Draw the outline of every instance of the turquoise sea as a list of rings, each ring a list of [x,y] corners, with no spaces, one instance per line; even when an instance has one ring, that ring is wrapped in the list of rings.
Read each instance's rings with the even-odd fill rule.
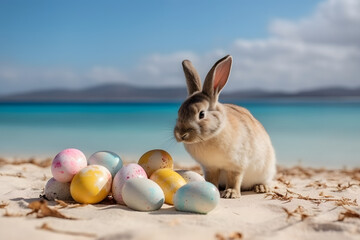
[[[88,156],[98,150],[108,150],[116,152],[126,160],[135,161],[145,152],[151,149],[160,148],[169,152],[176,162],[187,164],[195,163],[178,142],[173,137],[172,132],[180,103],[114,103],[58,104],[50,103],[46,104],[14,103],[9,104],[1,103],[0,108],[0,157],[14,158],[45,157],[53,157],[58,152],[65,148],[72,147],[80,149]],[[248,108],[257,119],[261,121],[272,139],[277,155],[278,163],[288,166],[298,164],[322,167],[360,166],[360,101],[291,101],[285,102],[280,101],[258,101],[236,102],[242,106]]]

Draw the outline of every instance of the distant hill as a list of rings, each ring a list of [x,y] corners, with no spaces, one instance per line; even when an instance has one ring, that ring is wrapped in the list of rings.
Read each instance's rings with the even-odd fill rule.
[[[130,102],[153,101],[181,101],[187,96],[187,92],[186,88],[177,87],[161,88],[153,88],[139,87],[123,84],[108,84],[87,88],[79,90],[57,89],[27,92],[4,96],[0,96],[0,102]],[[334,87],[330,88],[323,88],[297,92],[298,93],[276,92],[272,92],[260,90],[251,90],[231,92],[223,92],[220,99],[224,100],[264,99],[269,98],[335,98],[356,97],[360,97],[360,87],[351,89],[340,87]]]

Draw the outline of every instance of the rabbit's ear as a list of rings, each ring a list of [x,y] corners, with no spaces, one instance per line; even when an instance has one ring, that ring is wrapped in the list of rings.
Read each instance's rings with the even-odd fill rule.
[[[199,75],[196,70],[192,64],[189,60],[184,60],[182,63],[183,68],[186,80],[188,92],[189,96],[190,95],[197,91],[200,91],[201,89],[201,81]]]
[[[225,85],[229,77],[231,69],[232,63],[232,56],[228,55],[217,61],[206,76],[203,88],[203,93],[216,100],[217,100],[219,94]]]

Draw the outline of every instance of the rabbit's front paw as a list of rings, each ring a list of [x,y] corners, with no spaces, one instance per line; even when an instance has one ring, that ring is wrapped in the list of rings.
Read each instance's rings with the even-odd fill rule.
[[[270,191],[270,190],[269,186],[262,184],[258,184],[253,187],[253,188],[256,193],[266,193]]]
[[[229,188],[225,190],[224,190],[221,196],[223,198],[229,198],[233,199],[236,198],[240,198],[241,194],[239,190],[234,189],[230,188]]]

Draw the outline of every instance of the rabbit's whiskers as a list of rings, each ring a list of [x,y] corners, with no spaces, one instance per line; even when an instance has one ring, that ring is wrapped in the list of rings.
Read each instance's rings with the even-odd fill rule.
[[[203,138],[200,137],[200,136],[196,136],[202,141],[200,142],[204,142]]]

